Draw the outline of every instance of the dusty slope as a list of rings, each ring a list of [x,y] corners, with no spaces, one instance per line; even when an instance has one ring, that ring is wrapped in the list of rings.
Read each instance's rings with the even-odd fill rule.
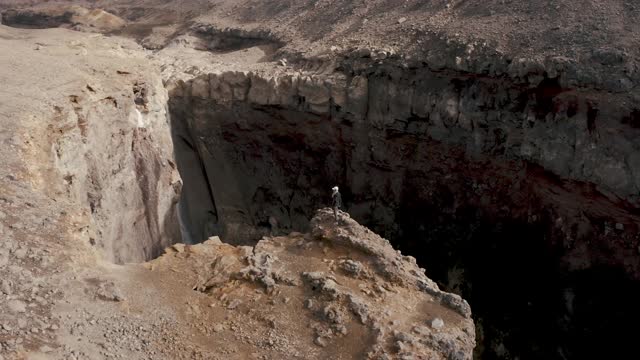
[[[209,0],[169,2],[159,0],[125,1],[72,1],[4,0],[0,8],[23,7],[35,5],[79,4],[106,9],[137,24],[167,25],[197,16],[196,21],[211,22],[222,27],[241,27],[267,29],[286,40],[290,48],[301,51],[326,50],[332,45],[345,46],[367,46],[390,47],[403,52],[422,51],[428,45],[420,38],[430,33],[440,34],[454,41],[485,40],[490,47],[508,55],[525,55],[530,57],[563,56],[576,59],[590,56],[594,48],[619,49],[637,55],[640,8],[633,0],[593,0],[581,1],[571,0],[549,1],[503,0],[472,1],[444,0],[363,0],[357,1],[335,0],[309,1]]]

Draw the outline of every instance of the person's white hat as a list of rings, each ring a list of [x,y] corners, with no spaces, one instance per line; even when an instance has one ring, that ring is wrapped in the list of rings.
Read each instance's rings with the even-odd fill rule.
[[[339,190],[338,186],[334,186],[332,189],[333,192],[334,190],[334,192]]]

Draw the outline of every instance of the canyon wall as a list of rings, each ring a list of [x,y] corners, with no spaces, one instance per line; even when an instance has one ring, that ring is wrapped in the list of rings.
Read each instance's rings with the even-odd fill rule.
[[[330,187],[340,185],[348,212],[417,258],[443,286],[470,299],[478,322],[479,354],[528,358],[566,354],[581,357],[591,350],[578,345],[582,340],[609,336],[600,331],[604,323],[622,321],[623,313],[579,325],[589,311],[603,311],[613,303],[579,285],[594,271],[604,274],[603,282],[615,282],[634,299],[640,274],[639,248],[640,164],[638,112],[628,100],[634,93],[614,96],[624,81],[596,81],[586,72],[552,58],[547,64],[519,62],[493,64],[485,71],[477,71],[484,64],[459,62],[457,71],[454,64],[408,63],[388,52],[356,52],[334,63],[304,61],[297,70],[213,73],[174,84],[169,93],[173,133],[189,146],[177,149],[179,167],[186,165],[179,159],[190,157],[190,169],[182,168],[183,177],[202,184],[207,191],[186,187],[187,205],[194,213],[209,216],[207,222],[192,216],[189,227],[199,242],[215,232],[231,243],[249,243],[263,234],[284,229],[305,229],[314,209],[329,203]]]
[[[433,192],[447,192],[462,199],[449,199],[442,211],[451,212],[468,204],[482,205],[488,213],[504,213],[530,221],[541,221],[542,215],[527,206],[537,206],[523,199],[533,199],[555,208],[558,213],[553,226],[572,235],[570,241],[612,233],[633,242],[638,231],[636,213],[640,205],[640,145],[634,140],[639,134],[636,111],[609,98],[605,92],[561,88],[557,79],[543,78],[536,86],[526,87],[519,83],[438,73],[425,68],[404,70],[390,67],[375,67],[347,76],[341,74],[315,75],[307,73],[263,75],[251,73],[206,74],[174,89],[171,95],[174,133],[187,140],[201,158],[209,182],[216,181],[219,186],[210,185],[212,198],[224,212],[240,214],[248,223],[259,223],[264,216],[274,216],[283,227],[303,227],[313,204],[327,203],[327,189],[333,184],[343,185],[350,211],[357,216],[368,214],[373,222],[391,223],[397,208],[413,203],[434,201]],[[591,224],[592,228],[570,229],[581,222]],[[504,203],[507,208],[499,208],[491,203]],[[595,227],[595,218],[603,222]]]

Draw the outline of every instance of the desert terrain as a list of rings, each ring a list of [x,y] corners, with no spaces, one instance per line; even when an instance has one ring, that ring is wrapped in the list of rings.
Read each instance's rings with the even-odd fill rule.
[[[640,319],[636,306],[640,298],[640,68],[640,6],[633,1],[415,0],[67,1],[5,0],[0,3],[0,150],[0,359],[554,359],[619,358],[632,355],[634,334],[624,329]],[[330,209],[332,186],[339,186],[345,203],[336,222]]]

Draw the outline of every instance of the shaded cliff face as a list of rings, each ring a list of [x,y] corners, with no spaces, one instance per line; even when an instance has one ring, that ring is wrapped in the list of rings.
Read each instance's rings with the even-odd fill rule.
[[[179,167],[185,179],[184,206],[190,210],[190,231],[197,242],[214,233],[233,243],[245,243],[279,229],[304,229],[314,207],[329,203],[330,187],[340,185],[349,213],[414,256],[441,285],[470,299],[478,326],[477,355],[486,358],[580,358],[617,345],[630,336],[616,330],[628,320],[640,317],[635,310],[614,305],[618,301],[637,298],[639,270],[638,197],[640,178],[637,111],[603,91],[576,85],[569,75],[545,71],[535,74],[525,67],[505,76],[471,76],[463,72],[435,71],[421,67],[397,68],[391,62],[367,67],[368,60],[349,59],[339,65],[341,73],[230,73],[203,75],[186,84],[178,83],[170,94],[173,133]],[[591,276],[615,287],[620,296],[592,291],[585,283]]]

